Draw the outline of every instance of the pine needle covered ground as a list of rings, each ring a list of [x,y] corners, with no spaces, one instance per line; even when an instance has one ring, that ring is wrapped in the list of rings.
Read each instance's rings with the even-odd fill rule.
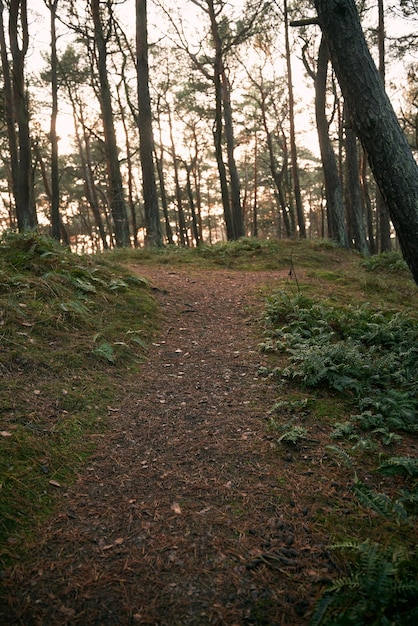
[[[416,623],[417,403],[417,289],[397,253],[364,260],[327,242],[261,242],[250,240],[191,250],[119,251],[97,257],[78,257],[42,238],[8,236],[0,243],[1,301],[1,520],[3,579],[0,621],[10,624],[159,624],[163,625],[310,624],[410,624]]]

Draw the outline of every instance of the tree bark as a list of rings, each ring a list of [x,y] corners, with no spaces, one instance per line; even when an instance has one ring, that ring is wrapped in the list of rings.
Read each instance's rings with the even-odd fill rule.
[[[173,131],[172,117],[169,105],[167,111],[168,114],[169,130],[174,173],[175,191],[178,215],[179,234],[181,246],[189,246],[189,240],[183,205],[182,194],[180,183],[178,162]]]
[[[201,242],[200,240],[199,233],[198,223],[193,193],[191,182],[191,175],[193,164],[189,165],[185,162],[182,162],[186,170],[186,179],[187,193],[189,201],[189,205],[192,219],[192,230],[195,241],[196,246],[199,246]]]
[[[358,148],[356,135],[353,129],[348,125],[346,125],[345,134],[346,168],[347,173],[346,178],[346,200],[350,237],[354,243],[354,247],[365,256],[369,256],[370,253],[366,236],[364,215],[359,174]]]
[[[19,231],[23,232],[37,227],[36,213],[32,206],[31,181],[31,152],[29,122],[29,114],[24,72],[25,57],[28,49],[29,41],[26,0],[11,0],[9,12],[9,35],[13,64],[12,72],[14,113],[17,125],[17,134],[18,156],[16,184],[16,212]]]
[[[317,70],[315,78],[315,104],[316,120],[324,177],[326,202],[329,221],[331,225],[331,231],[328,235],[337,241],[342,246],[348,248],[349,245],[348,240],[344,214],[344,207],[342,186],[338,172],[337,162],[329,135],[329,126],[326,114],[326,94],[327,72],[329,57],[328,47],[325,39],[322,37],[318,53]]]
[[[60,200],[58,158],[58,140],[56,126],[58,111],[58,65],[57,52],[56,29],[56,17],[58,0],[48,0],[47,5],[50,11],[51,47],[51,84],[52,106],[50,126],[51,156],[51,217],[52,237],[58,241],[61,239],[61,234],[59,206]]]
[[[417,285],[418,283],[418,166],[414,159],[406,138],[399,124],[392,106],[386,93],[379,73],[367,47],[354,0],[315,0],[319,23],[327,40],[333,65],[345,99],[348,105],[351,122],[367,153],[372,171],[388,207],[404,257],[410,268]]]
[[[140,157],[141,163],[147,245],[162,247],[162,238],[154,164],[154,142],[152,126],[152,116],[149,86],[148,45],[147,20],[147,0],[136,0],[136,52],[137,70],[138,114],[138,126],[140,137]]]
[[[167,195],[165,186],[164,165],[164,145],[162,135],[161,115],[159,103],[159,97],[157,103],[157,119],[159,135],[159,154],[157,154],[155,146],[154,147],[158,178],[159,180],[159,185],[161,201],[165,223],[165,228],[167,240],[169,245],[174,244],[172,228],[169,217]]]
[[[107,70],[107,43],[103,27],[99,0],[91,0],[91,7],[94,25],[95,42],[98,56],[98,68],[100,87],[100,102],[105,140],[106,155],[109,185],[109,201],[113,219],[116,245],[120,247],[126,247],[130,245],[129,226],[125,201],[119,161],[118,148],[115,131],[110,88]]]
[[[213,129],[215,152],[221,189],[221,194],[227,238],[229,241],[235,239],[233,223],[231,211],[230,200],[225,164],[223,156],[222,146],[223,142],[222,138],[223,134],[222,111],[221,83],[220,76],[217,66],[220,60],[216,57],[215,60],[214,77],[215,93],[215,114],[214,131]]]
[[[218,30],[213,0],[207,0],[207,12],[210,18],[212,36],[215,53],[213,72],[213,79],[215,90],[215,113],[214,136],[215,150],[220,180],[224,216],[228,240],[233,240],[239,237],[236,232],[236,218],[234,218],[232,191],[232,180],[231,183],[231,191],[228,187],[227,178],[222,146],[223,146],[224,126],[226,122],[224,115],[225,111],[224,107],[225,99],[223,92],[224,87],[222,83],[224,72],[224,67],[222,45],[221,39]],[[228,159],[232,155],[228,151]]]
[[[230,179],[231,201],[231,208],[234,233],[234,238],[238,239],[245,236],[245,229],[240,194],[240,182],[234,153],[235,147],[235,143],[233,129],[233,125],[232,110],[230,98],[230,88],[229,81],[226,74],[225,68],[223,66],[221,78],[222,88],[223,110],[225,138]]]
[[[290,55],[289,30],[287,0],[284,0],[285,39],[287,70],[287,80],[288,84],[290,136],[290,146],[293,186],[296,208],[296,212],[299,229],[299,235],[302,239],[306,238],[306,231],[304,213],[302,202],[300,185],[295,132],[294,107],[294,102],[291,63]]]
[[[4,13],[4,2],[0,0],[0,51],[1,59],[4,96],[5,118],[7,130],[8,144],[10,154],[11,184],[13,196],[16,204],[18,184],[17,180],[18,166],[18,154],[17,139],[15,131],[15,115],[13,99],[13,90],[10,72],[10,66],[7,51],[6,37],[5,37],[3,13]]]
[[[378,215],[379,232],[380,248],[380,252],[391,251],[391,228],[388,210],[384,199],[379,189],[378,188],[376,196],[376,208]],[[386,73],[385,60],[385,33],[384,10],[384,0],[378,0],[378,39],[379,61],[379,72],[383,83],[385,86],[385,77]]]

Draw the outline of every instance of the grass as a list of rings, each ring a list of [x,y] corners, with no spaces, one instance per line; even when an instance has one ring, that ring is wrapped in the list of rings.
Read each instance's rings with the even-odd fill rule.
[[[97,434],[105,432],[108,422],[108,407],[117,405],[120,390],[117,376],[131,376],[137,373],[144,358],[147,344],[158,324],[158,313],[147,282],[108,259],[77,256],[47,238],[32,233],[22,236],[7,233],[0,242],[0,334],[1,338],[0,375],[2,379],[0,394],[0,538],[4,566],[37,523],[48,515],[64,487],[70,484],[94,448]]]

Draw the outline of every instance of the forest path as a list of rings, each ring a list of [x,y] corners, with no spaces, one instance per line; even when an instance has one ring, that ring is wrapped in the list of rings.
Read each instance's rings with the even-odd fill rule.
[[[171,626],[307,624],[320,580],[329,565],[321,542],[313,536],[309,526],[309,511],[299,490],[301,477],[291,478],[267,433],[265,418],[275,399],[274,382],[257,378],[257,372],[264,358],[257,346],[261,338],[258,320],[263,308],[261,285],[278,286],[284,279],[276,272],[201,271],[143,266],[130,268],[151,280],[163,312],[162,331],[149,350],[136,390],[127,390],[124,404],[111,410],[113,425],[110,433],[99,437],[100,443],[86,470],[68,491],[61,506],[38,537],[31,562],[17,566],[9,584],[12,600],[0,623],[31,625],[121,625],[134,624]]]

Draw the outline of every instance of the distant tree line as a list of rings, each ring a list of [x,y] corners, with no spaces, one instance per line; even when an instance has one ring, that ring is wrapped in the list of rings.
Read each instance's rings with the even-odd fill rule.
[[[418,245],[416,189],[414,183],[418,135],[418,66],[411,61],[418,48],[416,0],[374,5],[367,0],[354,0],[276,1],[243,0],[240,5],[219,0],[154,0],[151,19],[146,0],[90,0],[81,4],[74,0],[44,0],[50,45],[43,53],[43,68],[31,72],[30,59],[34,46],[30,33],[41,26],[25,0],[0,0],[0,41],[2,92],[0,107],[1,192],[0,215],[2,229],[42,229],[75,248],[95,251],[114,247],[175,244],[191,246],[250,235],[262,237],[326,237],[366,255],[391,249],[396,234],[410,267]],[[397,120],[385,93],[386,69],[395,60],[406,67],[408,79]],[[294,69],[297,57],[303,58],[305,77],[314,87],[315,106],[298,103]],[[71,146],[62,151],[57,124],[63,112],[71,121]],[[304,144],[302,126],[316,126],[320,149],[319,159]],[[405,35],[394,40],[386,38],[386,22],[394,17],[404,20]],[[356,42],[350,51],[342,34]],[[371,60],[369,48],[377,59],[377,70]],[[404,243],[407,230],[412,245]],[[375,90],[364,88],[371,80]]]

